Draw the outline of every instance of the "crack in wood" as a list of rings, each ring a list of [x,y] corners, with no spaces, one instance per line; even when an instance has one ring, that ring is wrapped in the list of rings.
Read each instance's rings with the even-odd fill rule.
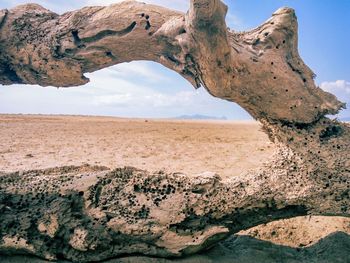
[[[98,41],[106,37],[110,36],[114,36],[121,37],[126,35],[130,33],[136,26],[137,24],[134,20],[134,22],[130,24],[127,28],[124,29],[119,31],[109,30],[104,30],[91,37],[81,38],[81,42],[82,41],[85,43],[89,43]]]

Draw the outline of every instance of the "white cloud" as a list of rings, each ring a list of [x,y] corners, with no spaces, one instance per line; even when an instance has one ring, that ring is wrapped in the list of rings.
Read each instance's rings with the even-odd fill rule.
[[[126,107],[136,107],[143,108],[145,107],[152,108],[157,111],[167,108],[174,108],[176,107],[184,109],[190,107],[191,107],[199,102],[201,96],[203,102],[203,97],[207,94],[203,94],[199,91],[180,91],[173,94],[167,94],[159,92],[149,89],[139,89],[130,89],[125,93],[121,93],[110,95],[95,96],[94,100],[94,104],[98,106]]]
[[[341,118],[343,118],[347,120],[350,120],[350,108],[349,110],[350,104],[350,82],[348,82],[344,80],[336,80],[338,81],[330,82],[325,82],[321,83],[320,87],[324,90],[333,94],[341,101],[346,103],[348,108],[340,112],[340,114],[336,117]]]
[[[145,79],[149,81],[150,82],[155,82],[166,81],[167,79],[166,77],[151,69],[151,63],[147,62],[142,62],[138,61],[140,62],[133,62],[132,64],[128,63],[124,63],[120,64],[116,67],[112,67],[110,68],[111,72],[115,77],[122,78],[128,78],[130,79],[131,77],[136,75]]]
[[[91,82],[83,87],[65,88],[56,89],[51,87],[45,88],[27,85],[0,86],[0,113],[26,113],[59,114],[106,115],[125,117],[148,117],[164,118],[185,115],[197,114],[215,116],[225,116],[235,119],[250,119],[249,115],[238,106],[233,103],[214,98],[203,89],[196,90],[177,74],[163,67],[151,62],[138,61],[126,64],[122,64],[93,73],[87,74]]]
[[[242,22],[240,18],[236,15],[229,11],[226,17],[226,22],[228,26],[232,29],[236,31],[240,30],[240,29],[242,26]]]
[[[156,112],[164,109],[175,108],[188,109],[197,105],[209,104],[218,100],[211,97],[204,89],[198,90],[194,90],[186,81],[182,87],[173,87],[175,90],[166,90],[161,86],[170,84],[174,79],[168,78],[152,68],[156,64],[147,62],[133,62],[131,63],[125,63],[88,75],[91,81],[84,89],[91,97],[92,104],[96,106],[101,106],[131,108],[136,107],[140,109],[147,108],[147,111],[152,111]],[[180,76],[178,77],[182,83]]]
[[[320,87],[324,90],[333,94],[337,96],[339,100],[343,101],[344,102],[350,103],[350,82],[348,82],[344,80],[336,80],[338,81],[330,82],[325,82],[321,83]]]

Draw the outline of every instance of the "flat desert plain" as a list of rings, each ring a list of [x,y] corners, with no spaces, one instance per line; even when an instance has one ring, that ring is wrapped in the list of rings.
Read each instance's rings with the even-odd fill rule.
[[[271,157],[275,150],[274,146],[262,131],[260,125],[255,122],[166,120],[138,119],[127,119],[107,117],[59,116],[29,115],[0,115],[0,171],[9,172],[21,170],[41,169],[60,166],[87,164],[105,166],[112,168],[131,166],[150,171],[180,172],[189,176],[208,171],[215,172],[224,179],[241,174],[248,170],[257,168]],[[181,262],[214,262],[212,258],[223,257],[221,262],[301,262],[296,260],[300,247],[308,247],[315,252],[304,252],[304,260],[313,260],[311,253],[323,254],[316,249],[324,250],[335,245],[345,244],[345,248],[339,248],[344,252],[338,260],[325,262],[350,262],[350,244],[348,235],[338,233],[325,238],[334,232],[341,231],[350,234],[350,220],[343,218],[304,217],[271,223],[240,233],[241,237],[233,237],[210,252]],[[168,262],[141,258],[129,258],[119,262]],[[3,262],[33,262],[29,259],[1,258]],[[256,257],[256,252],[260,261],[238,261],[239,257],[243,260],[245,255],[247,260]],[[285,261],[278,261],[278,257],[285,257]],[[237,254],[237,248],[240,252],[245,254]],[[237,261],[232,260],[233,255]],[[319,240],[324,237],[325,241]],[[236,249],[232,248],[235,243]],[[333,255],[329,254],[333,260]]]
[[[198,121],[127,119],[104,117],[37,116],[13,115],[0,115],[0,170],[7,171],[37,169],[68,165],[88,164],[106,166],[110,168],[130,166],[151,171],[163,170],[170,172],[181,172],[189,175],[209,171],[215,172],[224,178],[237,175],[251,168],[255,168],[271,156],[274,150],[273,146],[265,135],[261,132],[258,124],[254,122]]]

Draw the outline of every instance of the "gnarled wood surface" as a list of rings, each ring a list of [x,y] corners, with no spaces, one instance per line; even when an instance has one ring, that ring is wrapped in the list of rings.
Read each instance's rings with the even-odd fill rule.
[[[85,84],[88,80],[83,75],[115,64],[136,60],[150,60],[158,62],[182,75],[196,87],[204,86],[213,96],[238,103],[263,124],[266,131],[279,148],[274,160],[259,169],[223,182],[218,175],[205,173],[192,178],[179,174],[150,173],[132,168],[119,169],[114,171],[101,167],[70,167],[1,175],[0,180],[0,252],[26,252],[50,259],[65,258],[80,262],[101,260],[111,257],[135,253],[165,257],[191,254],[208,247],[232,233],[274,220],[308,214],[321,215],[349,216],[350,162],[350,129],[348,125],[327,119],[325,115],[337,113],[344,105],[333,96],[315,86],[312,72],[299,57],[297,49],[297,21],[293,10],[286,8],[279,9],[267,22],[250,32],[238,33],[228,30],[225,24],[226,6],[219,0],[191,0],[190,10],[184,14],[156,6],[130,1],[105,7],[89,7],[59,15],[33,4],[18,6],[12,10],[0,10],[0,84],[23,83],[66,87]]]

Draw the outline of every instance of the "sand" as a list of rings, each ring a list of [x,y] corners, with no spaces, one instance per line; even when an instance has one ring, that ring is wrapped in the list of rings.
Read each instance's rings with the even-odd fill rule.
[[[208,171],[215,172],[224,178],[237,175],[249,169],[258,167],[273,153],[274,147],[260,130],[260,126],[255,122],[198,121],[166,120],[122,119],[107,117],[30,116],[16,115],[0,115],[0,170],[9,171],[46,168],[67,165],[77,165],[86,163],[114,168],[118,167],[131,166],[152,171],[163,170],[173,172],[181,172],[189,175]]]
[[[258,167],[270,158],[275,149],[257,122],[202,121],[126,119],[107,117],[22,115],[0,115],[0,171],[8,172],[20,170],[40,169],[59,166],[87,164],[106,166],[111,168],[131,166],[151,171],[164,170],[168,172],[181,172],[189,176],[206,171],[215,172],[223,178],[228,178]],[[260,252],[260,257],[270,259],[265,262],[301,262],[302,258],[298,258],[298,249],[308,247],[305,251],[315,251],[329,242],[343,253],[339,261],[324,261],[328,262],[350,262],[350,239],[348,235],[334,235],[324,241],[319,241],[334,232],[341,231],[350,234],[350,220],[342,218],[304,217],[290,220],[285,220],[258,227],[241,233],[257,239],[239,237],[235,241],[236,246],[230,241],[225,242],[210,252],[192,259],[187,262],[211,262],[213,253],[225,253],[226,262],[235,262],[230,260],[233,256],[237,258],[237,246],[246,253],[238,256],[252,259],[256,252]],[[273,255],[281,249],[288,255],[297,254],[289,261],[274,261]],[[22,262],[23,258],[18,261],[0,256],[0,262]],[[323,252],[318,253],[326,258],[331,254]],[[307,255],[306,260],[318,260]],[[146,262],[145,258],[139,258],[140,262]],[[349,259],[343,256],[349,255]]]

